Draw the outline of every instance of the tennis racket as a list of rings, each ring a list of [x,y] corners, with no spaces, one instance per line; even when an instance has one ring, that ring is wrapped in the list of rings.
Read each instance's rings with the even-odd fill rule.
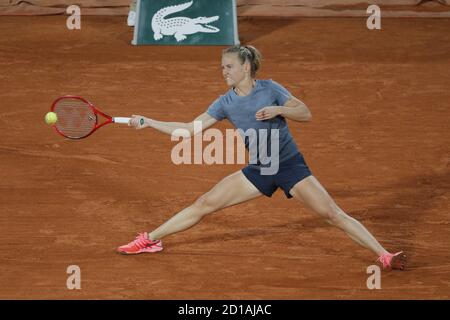
[[[60,97],[54,101],[51,107],[51,111],[57,114],[57,121],[53,126],[57,133],[69,139],[80,139],[88,137],[97,130],[105,125],[113,123],[128,124],[131,118],[121,117],[112,117],[99,110],[90,102],[82,97],[68,95]],[[145,121],[142,118],[141,121]]]

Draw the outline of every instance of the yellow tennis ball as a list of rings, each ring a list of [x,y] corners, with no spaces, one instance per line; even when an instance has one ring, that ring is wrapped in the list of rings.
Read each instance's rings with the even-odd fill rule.
[[[56,123],[57,121],[57,117],[56,113],[52,112],[48,112],[45,117],[45,122],[50,125],[52,125]]]

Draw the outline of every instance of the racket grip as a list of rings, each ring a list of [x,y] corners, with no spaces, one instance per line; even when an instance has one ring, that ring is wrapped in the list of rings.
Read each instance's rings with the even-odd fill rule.
[[[114,123],[124,124],[128,124],[131,119],[132,118],[122,117],[114,117],[113,120]]]

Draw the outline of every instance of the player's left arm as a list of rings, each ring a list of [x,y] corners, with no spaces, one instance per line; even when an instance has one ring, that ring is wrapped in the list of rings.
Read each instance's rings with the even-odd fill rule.
[[[312,117],[311,113],[308,107],[301,101],[297,98],[291,95],[291,96],[286,102],[283,106],[271,106],[265,107],[259,110],[256,114],[256,120],[267,120],[273,118],[277,116],[282,116],[290,119],[296,121],[310,121]]]

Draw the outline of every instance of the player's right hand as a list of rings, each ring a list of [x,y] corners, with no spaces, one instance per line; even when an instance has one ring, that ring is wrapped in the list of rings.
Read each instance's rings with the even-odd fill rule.
[[[148,120],[146,117],[139,115],[132,115],[132,116],[128,124],[128,125],[133,127],[138,130],[141,129],[148,127]]]

